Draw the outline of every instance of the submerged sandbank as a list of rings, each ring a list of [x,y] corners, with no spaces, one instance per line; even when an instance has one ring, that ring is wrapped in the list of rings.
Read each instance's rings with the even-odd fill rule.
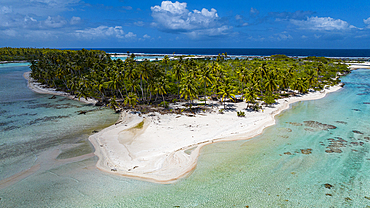
[[[288,109],[290,104],[301,101],[312,100],[323,98],[328,93],[342,89],[339,85],[324,90],[320,92],[312,92],[304,95],[286,98],[277,100],[277,104],[271,107],[267,107],[261,112],[246,112],[246,117],[237,117],[236,112],[245,109],[247,103],[233,103],[232,110],[224,110],[224,114],[219,114],[219,108],[215,108],[210,112],[192,116],[173,114],[167,114],[163,115],[156,113],[141,116],[130,112],[124,112],[119,123],[109,127],[89,137],[95,148],[95,153],[99,158],[96,166],[100,169],[104,171],[124,176],[141,178],[142,179],[162,183],[170,183],[184,177],[196,167],[197,160],[201,148],[205,145],[216,142],[248,139],[256,136],[262,133],[263,129],[275,124],[274,117],[284,110]]]

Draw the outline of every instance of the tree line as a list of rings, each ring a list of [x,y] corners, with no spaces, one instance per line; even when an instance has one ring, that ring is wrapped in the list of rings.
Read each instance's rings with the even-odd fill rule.
[[[192,104],[194,100],[201,100],[206,106],[209,99],[218,100],[225,104],[225,101],[243,100],[248,103],[247,107],[257,111],[261,108],[261,103],[268,105],[274,104],[276,99],[293,95],[299,93],[321,90],[328,86],[332,86],[340,82],[338,75],[349,73],[349,68],[339,60],[320,57],[292,58],[282,55],[249,59],[231,59],[224,54],[211,58],[198,59],[182,57],[171,59],[166,55],[162,61],[135,61],[134,53],[124,61],[120,59],[113,60],[104,51],[88,50],[57,50],[44,53],[36,59],[31,61],[31,76],[39,82],[49,87],[70,93],[79,97],[91,97],[97,99],[103,104],[109,105],[114,108],[121,106],[132,107],[145,104],[151,105],[159,103],[166,107],[169,102],[185,100]]]
[[[27,61],[36,60],[43,56],[44,54],[51,53],[55,53],[59,51],[60,50],[55,49],[41,48],[43,49],[37,48],[18,48],[2,47],[4,48],[0,48],[0,61]]]

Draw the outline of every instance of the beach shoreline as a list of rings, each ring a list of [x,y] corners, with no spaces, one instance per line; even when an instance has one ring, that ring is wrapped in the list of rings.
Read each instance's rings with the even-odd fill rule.
[[[370,62],[359,63],[355,62],[353,63],[347,63],[349,69],[351,70],[355,70],[363,68],[366,69],[370,69]]]
[[[134,178],[152,182],[167,184],[172,183],[186,176],[194,170],[202,147],[208,144],[219,142],[242,140],[246,140],[254,137],[262,133],[264,129],[275,124],[275,116],[279,114],[283,111],[290,108],[290,105],[297,102],[320,99],[324,97],[329,93],[342,89],[341,85],[337,85],[319,92],[311,92],[307,94],[277,100],[278,104],[271,107],[265,107],[262,112],[246,112],[246,117],[237,117],[236,111],[245,110],[246,102],[232,104],[234,110],[225,110],[223,114],[219,114],[220,106],[216,108],[211,112],[204,113],[193,116],[173,114],[168,114],[162,115],[158,113],[154,113],[149,115],[139,115],[132,112],[123,112],[121,120],[114,125],[107,128],[89,137],[90,142],[92,143],[95,149],[95,155],[99,157],[96,167],[100,170],[122,176]]]
[[[28,88],[37,93],[43,94],[47,94],[54,95],[63,96],[68,98],[72,100],[76,100],[87,104],[96,104],[98,101],[94,99],[90,98],[86,99],[81,97],[80,99],[76,98],[75,96],[65,92],[61,91],[57,91],[56,89],[44,87],[43,85],[35,81],[30,75],[31,72],[25,72],[23,75],[23,77],[27,80],[27,84]]]
[[[277,100],[277,104],[270,107],[264,107],[263,112],[250,112],[245,110],[246,102],[232,103],[232,110],[226,108],[221,115],[218,110],[222,109],[222,104],[212,109],[212,111],[194,115],[164,114],[156,113],[141,115],[132,111],[122,112],[116,124],[88,137],[95,149],[94,155],[98,156],[97,168],[102,171],[122,176],[153,182],[166,184],[174,182],[189,175],[196,167],[201,148],[206,145],[218,142],[245,140],[252,138],[262,133],[264,129],[275,124],[275,116],[290,108],[291,104],[302,101],[314,100],[324,98],[327,93],[334,92],[342,88],[339,84],[319,92],[312,92],[302,95]],[[30,72],[25,72],[24,76],[28,81],[28,87],[38,93],[64,96],[74,100],[75,96],[49,88],[45,88],[30,77]],[[241,111],[246,113],[246,117],[237,117],[236,112]],[[86,100],[81,98],[81,102],[94,104],[96,100]]]

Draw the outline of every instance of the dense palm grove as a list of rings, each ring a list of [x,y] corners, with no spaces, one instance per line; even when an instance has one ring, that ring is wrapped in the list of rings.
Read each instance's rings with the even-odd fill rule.
[[[150,62],[146,60],[141,62],[135,61],[133,54],[124,61],[118,59],[113,61],[109,55],[102,51],[84,50],[74,51],[61,50],[45,53],[36,60],[32,60],[31,71],[31,76],[39,82],[53,88],[71,93],[77,97],[92,97],[112,107],[134,107],[138,104],[160,104],[166,107],[169,102],[175,102],[179,100],[188,100],[191,104],[195,100],[200,100],[206,104],[208,97],[222,102],[229,101],[243,100],[247,102],[247,107],[256,110],[261,109],[261,102],[267,105],[275,103],[276,99],[301,93],[306,93],[310,90],[321,90],[326,86],[334,85],[339,83],[338,74],[344,74],[349,72],[348,67],[339,60],[330,59],[319,57],[297,58],[293,59],[283,55],[278,55],[250,60],[228,59],[227,55],[220,55],[211,59],[193,59],[179,57],[171,61],[166,55],[163,60]]]
[[[44,54],[51,53],[55,53],[59,50],[55,49],[45,49],[25,48],[17,48],[3,47],[5,48],[0,48],[0,61],[29,61],[38,59],[44,55]]]

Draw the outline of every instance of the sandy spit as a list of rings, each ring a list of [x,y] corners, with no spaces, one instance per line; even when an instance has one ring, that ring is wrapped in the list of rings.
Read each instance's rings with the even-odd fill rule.
[[[48,88],[37,82],[33,79],[30,75],[31,72],[25,72],[23,75],[23,76],[27,81],[28,79],[28,85],[27,83],[28,88],[37,93],[44,94],[48,94],[62,96],[66,97],[73,100],[77,100],[88,104],[93,104],[97,103],[97,100],[89,98],[88,99],[82,98],[80,100],[73,95],[70,94],[62,91],[56,91],[56,89],[50,88]]]
[[[99,158],[96,166],[100,170],[119,175],[136,178],[159,183],[172,183],[179,179],[188,175],[196,166],[200,150],[205,145],[217,142],[237,140],[245,140],[261,134],[264,128],[271,126],[275,124],[275,116],[289,108],[290,104],[302,101],[319,99],[325,97],[326,94],[342,88],[338,85],[319,92],[312,92],[304,95],[281,99],[278,100],[276,106],[264,108],[264,112],[249,112],[244,110],[246,106],[245,102],[233,104],[233,110],[225,110],[223,115],[219,113],[219,109],[223,108],[223,105],[213,108],[212,112],[192,116],[173,114],[162,115],[158,113],[143,115],[139,115],[132,112],[123,112],[121,116],[121,120],[114,125],[107,128],[89,137],[89,139],[95,147],[95,153]],[[244,117],[237,117],[236,112],[241,110],[245,111],[247,115]]]

